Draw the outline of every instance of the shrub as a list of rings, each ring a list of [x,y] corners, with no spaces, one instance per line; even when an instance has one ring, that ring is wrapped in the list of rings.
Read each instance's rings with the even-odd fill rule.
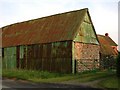
[[[116,71],[117,77],[119,77],[120,79],[120,52],[119,52],[117,57],[117,61],[116,65],[117,73]]]

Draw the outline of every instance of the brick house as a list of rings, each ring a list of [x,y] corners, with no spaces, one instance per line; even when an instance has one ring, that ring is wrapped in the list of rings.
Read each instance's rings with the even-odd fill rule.
[[[97,35],[99,40],[100,46],[100,67],[106,69],[106,68],[110,68],[115,67],[115,62],[116,64],[115,60],[118,54],[117,46],[119,46],[110,38],[108,33],[105,33],[105,35]]]

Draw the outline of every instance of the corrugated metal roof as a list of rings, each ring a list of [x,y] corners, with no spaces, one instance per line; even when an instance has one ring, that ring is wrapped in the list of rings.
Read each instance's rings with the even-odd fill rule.
[[[19,23],[18,23],[3,27],[2,30],[3,30],[2,35],[3,39],[2,37],[3,42],[2,43],[2,47],[16,46],[19,45],[35,44],[40,43],[47,43],[59,41],[72,40],[76,34],[75,34],[81,23],[86,13],[87,11],[88,13],[88,9],[80,9],[82,10],[78,10],[64,13],[41,18],[32,20]]]
[[[103,54],[108,55],[117,55],[117,54],[113,48],[110,46],[112,46],[110,40],[109,42],[108,37],[102,35],[98,35],[97,34],[98,38],[101,48],[100,52]],[[110,37],[109,38],[112,40]]]

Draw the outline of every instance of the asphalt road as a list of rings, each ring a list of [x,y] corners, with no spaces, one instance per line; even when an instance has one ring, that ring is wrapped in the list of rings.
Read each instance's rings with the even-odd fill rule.
[[[46,90],[50,89],[54,89],[52,88],[57,89],[68,89],[72,90],[79,89],[80,90],[81,87],[81,90],[85,89],[86,90],[101,90],[103,89],[99,89],[86,86],[79,85],[75,85],[63,84],[47,83],[34,83],[22,80],[15,80],[7,79],[3,79],[2,82],[2,90],[38,90],[36,89],[41,90],[48,89]]]

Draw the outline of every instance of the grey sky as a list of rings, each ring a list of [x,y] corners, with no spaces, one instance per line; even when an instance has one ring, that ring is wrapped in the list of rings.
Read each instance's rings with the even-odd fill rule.
[[[110,37],[118,43],[118,0],[0,0],[0,21],[3,23],[0,23],[0,27],[2,27],[11,24],[15,23],[32,19],[34,19],[38,18],[55,14],[60,13],[66,12],[74,10],[78,10],[84,8],[88,8],[94,25],[96,32],[99,34],[109,33]]]

